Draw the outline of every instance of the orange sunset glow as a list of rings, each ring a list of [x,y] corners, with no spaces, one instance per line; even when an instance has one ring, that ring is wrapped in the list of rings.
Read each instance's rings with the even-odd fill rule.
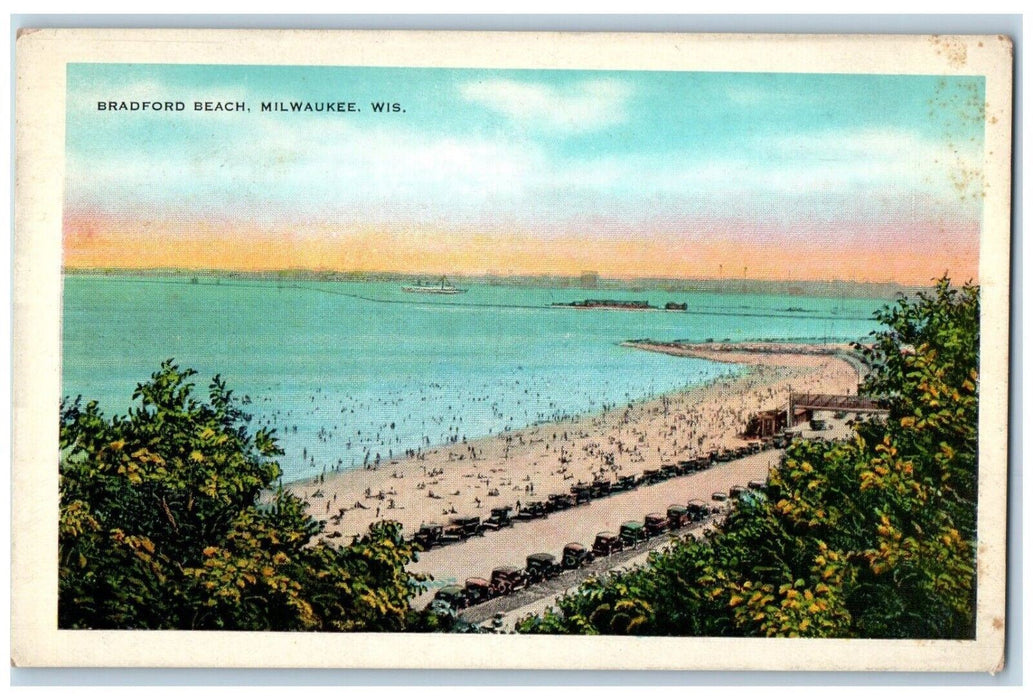
[[[733,278],[796,280],[849,280],[923,285],[948,270],[956,279],[978,279],[978,238],[969,236],[948,244],[933,232],[920,240],[930,240],[930,245],[891,247],[896,231],[869,231],[851,240],[793,241],[791,246],[775,233],[733,232],[700,240],[632,231],[620,236],[552,235],[545,238],[528,234],[421,230],[401,233],[368,229],[343,232],[321,225],[301,226],[288,231],[267,228],[244,232],[235,227],[207,222],[135,223],[69,217],[65,222],[64,263],[67,268],[167,268],[260,271],[300,269],[356,272],[439,273],[457,275],[482,275],[492,270],[511,275],[575,275],[588,268],[607,278],[660,278],[693,279]]]

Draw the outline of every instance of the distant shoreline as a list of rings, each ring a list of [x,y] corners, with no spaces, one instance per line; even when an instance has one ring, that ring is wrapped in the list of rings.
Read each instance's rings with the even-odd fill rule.
[[[649,339],[623,341],[620,346],[677,356],[694,357],[702,359],[713,359],[732,354],[819,355],[837,356],[842,353],[852,351],[852,346],[844,343],[803,343],[766,341],[718,342],[695,343],[684,341],[660,341]]]
[[[463,301],[459,295],[418,295],[402,294],[399,298],[377,297],[335,288],[331,286],[320,287],[319,284],[330,285],[335,283],[354,284],[374,283],[379,284],[396,284],[397,282],[378,280],[365,282],[353,280],[254,279],[241,276],[234,277],[218,276],[201,281],[197,276],[168,278],[160,275],[104,275],[104,279],[128,277],[139,284],[164,284],[186,286],[206,286],[223,288],[248,287],[270,290],[290,289],[348,297],[374,303],[391,304],[421,304],[432,303],[437,306],[449,305],[470,308],[486,308],[564,311],[660,311],[665,313],[682,314],[751,317],[784,317],[788,313],[808,313],[807,318],[817,320],[844,320],[867,321],[871,318],[867,316],[830,315],[815,315],[805,309],[793,308],[754,311],[744,310],[717,310],[710,308],[699,309],[690,307],[675,309],[653,306],[584,306],[578,303],[541,303],[533,304],[503,303],[499,301]],[[522,286],[513,289],[534,289],[555,292],[557,288]],[[643,290],[623,290],[637,293]],[[441,301],[429,302],[432,297]],[[694,292],[680,292],[687,295]]]
[[[624,341],[620,346],[651,352],[738,364],[782,364],[782,358],[789,356],[826,356],[847,362],[857,371],[859,379],[867,373],[869,368],[864,358],[852,345],[844,343],[811,343],[760,341],[691,343],[686,341],[660,341],[648,339]]]
[[[901,294],[910,295],[929,287],[897,284],[893,282],[858,282],[843,280],[776,280],[717,278],[684,279],[662,278],[599,278],[586,285],[581,277],[565,275],[480,274],[476,275],[437,271],[424,271],[407,273],[392,271],[342,271],[293,269],[281,270],[224,270],[168,268],[85,268],[67,267],[62,270],[64,276],[97,277],[172,277],[188,279],[228,279],[263,281],[378,282],[391,283],[411,283],[413,279],[445,276],[454,283],[504,287],[522,287],[558,289],[674,293],[746,294],[835,298],[880,299],[890,300]]]

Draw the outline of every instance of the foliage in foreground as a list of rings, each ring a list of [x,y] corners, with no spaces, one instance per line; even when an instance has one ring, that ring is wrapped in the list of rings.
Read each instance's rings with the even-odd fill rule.
[[[518,630],[527,633],[914,638],[970,638],[974,635],[979,321],[978,287],[952,288],[945,277],[932,293],[901,300],[875,314],[883,327],[862,351],[873,368],[864,392],[884,399],[890,412],[886,420],[860,423],[852,440],[842,443],[796,441],[770,475],[765,493],[747,495],[715,536],[706,541],[680,540],[668,551],[651,555],[648,565],[587,582],[544,614],[519,621]]]
[[[132,395],[139,403],[125,416],[103,417],[95,402],[62,402],[60,429],[59,627],[63,628],[391,631],[404,630],[411,616],[409,601],[423,586],[404,569],[415,556],[396,523],[379,522],[351,546],[337,547],[313,540],[321,525],[305,513],[306,503],[280,489],[269,491],[280,475],[275,458],[282,453],[272,433],[262,430],[249,434],[248,419],[218,376],[210,383],[208,403],[195,400],[189,378],[196,373],[168,362]]]

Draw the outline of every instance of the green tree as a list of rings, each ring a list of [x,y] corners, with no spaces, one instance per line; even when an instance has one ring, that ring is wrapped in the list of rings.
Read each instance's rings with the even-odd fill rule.
[[[979,320],[978,288],[955,288],[942,278],[932,292],[901,300],[875,314],[883,326],[868,345],[858,347],[872,367],[862,389],[886,403],[888,417],[859,424],[853,439],[841,443],[796,441],[771,473],[764,493],[746,497],[712,537],[700,543],[686,537],[667,551],[653,554],[646,566],[588,582],[543,615],[521,620],[518,630],[533,633],[942,638],[970,638],[974,632]]]
[[[397,523],[379,522],[352,545],[338,548],[315,539],[322,525],[306,514],[306,503],[274,486],[281,472],[275,458],[282,454],[271,431],[248,432],[248,417],[219,376],[211,382],[207,403],[196,399],[189,379],[195,374],[168,361],[132,394],[137,404],[125,416],[103,417],[95,402],[62,401],[60,436],[59,625],[63,628],[395,631],[405,629],[411,615],[408,601],[422,590],[421,578],[410,575],[404,567],[416,556]]]
[[[914,477],[943,491],[942,505],[947,508],[965,538],[974,538],[977,494],[978,404],[979,317],[980,311],[978,287],[969,285],[954,289],[945,277],[937,282],[934,293],[921,293],[913,300],[902,299],[877,313],[876,318],[887,328],[875,333],[871,344],[859,348],[873,369],[862,387],[866,393],[883,398],[890,411],[887,429],[900,455],[917,459],[915,466],[923,469]],[[882,438],[862,426],[861,433],[872,444]]]

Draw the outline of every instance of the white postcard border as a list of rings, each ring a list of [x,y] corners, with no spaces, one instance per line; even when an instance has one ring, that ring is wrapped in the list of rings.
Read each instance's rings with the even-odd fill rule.
[[[15,195],[12,552],[12,657],[17,666],[70,666],[357,668],[855,670],[993,671],[1003,663],[1008,411],[1008,345],[1012,43],[1002,35],[965,37],[616,34],[605,33],[431,32],[113,29],[109,30],[23,30],[18,37],[16,64],[16,191]],[[58,422],[55,418],[60,388],[61,247],[66,64],[76,62],[330,65],[928,74],[985,76],[987,103],[984,218],[980,263],[983,346],[980,361],[980,450],[977,638],[973,641],[531,637],[508,635],[473,635],[92,631],[57,630]]]

